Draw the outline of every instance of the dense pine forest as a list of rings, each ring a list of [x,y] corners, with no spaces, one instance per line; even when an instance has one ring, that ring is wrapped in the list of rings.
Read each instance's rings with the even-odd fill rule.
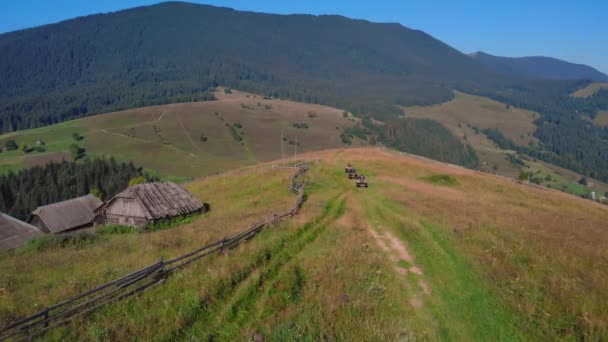
[[[54,163],[23,170],[17,173],[10,172],[5,175],[0,176],[0,211],[24,220],[36,207],[57,202],[92,193],[99,197],[108,198],[125,189],[132,178],[141,177],[148,177],[141,168],[129,163],[118,162],[112,158],[107,159],[88,159],[81,162],[70,162]]]
[[[383,127],[380,139],[384,144],[399,150],[405,151],[437,160],[473,168],[479,167],[479,160],[477,154],[469,145],[461,143],[452,133],[443,126],[435,121],[423,119],[403,119],[393,121],[389,124]]]
[[[0,35],[0,75],[3,81],[0,85],[0,131],[8,131],[45,125],[77,117],[131,107],[180,101],[211,100],[209,91],[213,86],[222,85],[252,92],[302,101],[327,104],[359,113],[370,113],[379,118],[396,117],[400,112],[395,105],[430,104],[448,100],[453,96],[450,89],[457,84],[474,86],[499,81],[504,77],[484,68],[467,56],[426,34],[397,24],[378,24],[336,16],[319,16],[301,15],[285,16],[235,11],[225,8],[172,2],[113,13],[88,16],[51,25]]]

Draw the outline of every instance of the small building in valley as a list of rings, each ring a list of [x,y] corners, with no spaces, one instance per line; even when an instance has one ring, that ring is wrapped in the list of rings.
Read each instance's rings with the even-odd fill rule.
[[[195,198],[186,190],[172,182],[157,182],[153,183],[139,184],[130,187],[116,195],[103,206],[97,210],[99,216],[98,221],[103,224],[114,224],[142,228],[149,224],[160,220],[198,213],[205,211],[209,208],[200,202]]]
[[[12,217],[3,213],[0,213],[0,251],[12,250],[23,245],[33,238],[43,233],[36,227],[27,223]]]
[[[91,194],[60,202],[39,207],[29,215],[27,222],[35,226],[45,233],[62,233],[92,227],[94,223],[96,209],[103,205],[103,201]]]

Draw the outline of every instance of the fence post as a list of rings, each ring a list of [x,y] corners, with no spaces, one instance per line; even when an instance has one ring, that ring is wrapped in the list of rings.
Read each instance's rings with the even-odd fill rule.
[[[228,238],[224,237],[221,244],[220,251],[221,252],[225,251],[224,250],[227,239]]]
[[[44,316],[44,326],[46,329],[49,325],[48,321],[49,313],[48,307],[45,311]]]

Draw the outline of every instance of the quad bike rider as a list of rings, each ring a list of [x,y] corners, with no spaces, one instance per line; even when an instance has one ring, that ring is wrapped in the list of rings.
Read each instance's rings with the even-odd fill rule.
[[[355,168],[353,168],[352,167],[351,172],[348,173],[348,178],[351,179],[357,179],[358,177],[357,172]]]
[[[367,188],[368,186],[368,184],[365,176],[363,175],[359,175],[356,181],[356,187],[363,187]]]
[[[353,169],[352,165],[349,163],[345,169],[345,173],[351,173]]]

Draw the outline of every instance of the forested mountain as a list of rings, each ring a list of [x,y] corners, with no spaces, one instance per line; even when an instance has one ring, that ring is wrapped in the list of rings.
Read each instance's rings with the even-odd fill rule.
[[[37,207],[85,195],[93,191],[98,196],[108,198],[125,189],[131,179],[145,175],[141,168],[135,166],[131,163],[124,163],[111,159],[94,159],[81,162],[74,162],[52,163],[45,166],[38,166],[15,173],[10,173],[0,176],[0,211],[23,220]]]
[[[537,79],[571,80],[586,79],[603,82],[608,81],[608,75],[605,74],[587,65],[572,63],[549,57],[536,56],[530,57],[519,57],[515,58],[495,56],[480,51],[470,54],[473,59],[489,67],[501,72],[511,74]]]
[[[49,124],[70,118],[131,107],[170,102],[210,99],[209,88],[218,85],[304,101],[322,103],[361,113],[373,112],[377,117],[395,116],[400,112],[393,104],[431,104],[452,98],[450,89],[456,86],[478,88],[493,82],[503,82],[503,77],[485,68],[458,51],[420,31],[409,29],[398,24],[379,24],[337,16],[292,15],[287,16],[235,11],[230,9],[176,2],[170,2],[115,13],[94,15],[45,26],[0,35],[0,104],[0,130],[7,131]]]

